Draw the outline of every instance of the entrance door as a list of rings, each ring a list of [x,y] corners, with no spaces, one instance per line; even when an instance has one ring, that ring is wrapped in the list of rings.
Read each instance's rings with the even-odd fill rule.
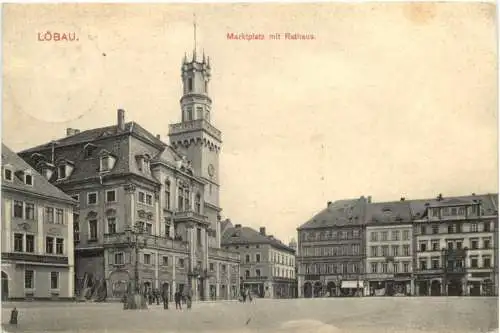
[[[1,274],[2,284],[1,300],[3,301],[7,301],[8,297],[8,275],[4,272],[2,270]]]

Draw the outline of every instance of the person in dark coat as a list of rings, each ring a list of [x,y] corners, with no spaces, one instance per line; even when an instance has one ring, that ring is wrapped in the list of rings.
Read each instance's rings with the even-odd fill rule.
[[[178,309],[182,310],[181,298],[182,296],[180,292],[178,291],[177,291],[174,296],[175,303],[176,305],[176,309]]]
[[[161,297],[163,302],[163,307],[164,309],[168,309],[168,304],[169,300],[168,289],[166,288],[165,287],[162,291]]]

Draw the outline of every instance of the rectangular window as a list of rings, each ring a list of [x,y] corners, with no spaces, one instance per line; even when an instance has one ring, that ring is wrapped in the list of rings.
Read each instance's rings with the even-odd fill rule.
[[[214,263],[209,263],[209,270],[212,272],[215,270]]]
[[[491,266],[491,259],[492,258],[483,256],[483,267],[486,268],[490,268]]]
[[[448,242],[447,245],[449,250],[453,249],[453,242]]]
[[[35,245],[35,240],[34,235],[26,235],[26,252],[33,253],[34,253]]]
[[[226,272],[226,265],[224,264],[222,264],[221,267],[222,272]]]
[[[421,226],[421,234],[424,235],[426,234],[426,226]]]
[[[24,246],[23,244],[24,240],[24,236],[23,234],[15,233],[14,236],[14,251],[17,252],[23,252],[24,250]]]
[[[391,233],[392,239],[394,241],[398,241],[400,237],[400,231],[398,230],[392,231],[392,235]]]
[[[420,269],[422,270],[426,270],[427,268],[427,261],[425,260],[421,260],[420,263]]]
[[[55,220],[56,224],[64,224],[64,210],[62,209],[56,209],[56,218]]]
[[[439,232],[439,226],[438,224],[434,224],[433,226],[432,224],[432,234],[438,234]]]
[[[93,205],[97,204],[97,200],[98,200],[97,196],[97,192],[87,193],[87,204],[92,205]]]
[[[46,253],[50,254],[54,253],[54,238],[52,237],[46,237]]]
[[[151,255],[149,254],[144,254],[144,264],[148,264],[147,265],[151,264]]]
[[[57,238],[56,241],[56,254],[63,254],[64,252],[64,239],[62,238]]]
[[[152,235],[153,233],[153,225],[150,223],[146,223],[146,232],[148,235]]]
[[[388,232],[386,231],[382,232],[381,233],[381,237],[382,241],[387,241],[388,236]]]
[[[12,170],[8,169],[4,169],[4,176],[5,180],[10,181],[12,181]]]
[[[197,233],[197,242],[198,246],[201,246],[202,242],[202,237],[201,228],[198,228],[196,229]]]
[[[472,239],[470,240],[471,244],[471,249],[476,250],[474,249],[478,249],[479,245],[478,247],[478,243],[479,243],[477,239]]]
[[[25,203],[25,219],[30,220],[34,220],[35,218],[35,207],[33,203]]]
[[[66,165],[63,164],[58,167],[58,179],[62,179],[66,178]]]
[[[490,229],[490,222],[484,222],[483,227],[484,225],[483,230],[484,232],[488,232],[492,231]]]
[[[180,268],[184,268],[184,260],[183,258],[179,258],[178,261],[178,265]]]
[[[168,266],[169,264],[169,257],[167,256],[163,256],[163,264],[164,266]]]
[[[453,234],[454,232],[454,226],[452,225],[448,225],[448,232],[449,234]]]
[[[23,203],[24,202],[15,200],[14,203],[14,209],[13,213],[15,218],[23,218]]]
[[[185,205],[185,210],[188,211],[191,209],[190,202],[190,193],[189,189],[186,188],[185,190],[185,194],[184,198],[185,200],[184,207]]]
[[[170,184],[168,181],[165,185],[165,208],[168,210],[170,210]]]
[[[471,223],[470,227],[470,231],[473,232],[477,232],[478,230],[478,224],[476,223]]]
[[[462,228],[461,224],[457,223],[456,225],[455,223],[455,227],[456,233],[460,233],[462,232]]]
[[[32,270],[25,270],[24,275],[24,288],[27,289],[34,289],[34,271]]]
[[[97,240],[97,220],[90,220],[89,223],[89,240],[93,240],[93,241]]]
[[[465,207],[461,207],[459,208],[458,209],[458,215],[460,216],[464,216],[465,214]]]
[[[124,263],[124,253],[122,252],[117,252],[119,253],[115,253],[114,258],[114,263],[117,265],[123,265]]]
[[[248,263],[250,262],[250,255],[247,254],[245,257],[245,262]]]
[[[386,257],[389,256],[389,246],[382,246],[382,256]]]
[[[434,269],[439,269],[439,258],[431,258],[431,262],[433,270]]]
[[[432,211],[432,217],[439,217],[439,208],[433,208]]]
[[[440,241],[438,240],[433,240],[431,241],[432,251],[439,251]]]
[[[382,263],[382,273],[388,273],[388,264],[386,263]]]
[[[403,245],[403,256],[410,256],[410,246],[408,245]]]
[[[378,267],[377,263],[371,263],[371,272],[373,273],[377,273],[377,267]]]
[[[107,219],[107,223],[108,231],[107,229],[108,234],[115,234],[116,232],[116,218],[114,217],[108,217]]]
[[[146,204],[148,205],[152,205],[152,196],[151,194],[147,194],[146,197]]]
[[[456,216],[457,214],[457,208],[451,208],[451,214],[449,215]]]
[[[56,290],[59,289],[59,272],[51,272],[50,275],[50,282],[51,288],[52,290]]]
[[[261,254],[256,254],[256,262],[259,263],[261,258],[260,255]]]
[[[485,249],[489,249],[490,247],[490,240],[488,237],[487,239],[483,239],[483,248]]]
[[[377,246],[371,246],[371,255],[372,257],[376,257],[378,256],[377,249],[378,249]]]
[[[103,172],[110,171],[111,169],[111,157],[109,156],[102,156],[100,160],[100,171]]]
[[[33,176],[29,174],[25,174],[25,184],[29,185],[33,185]]]
[[[478,258],[476,257],[471,257],[471,268],[477,268],[478,266]]]
[[[140,203],[144,203],[145,201],[145,193],[143,192],[138,192],[138,200]]]
[[[410,239],[409,232],[408,230],[404,230],[403,233],[403,240],[408,240]]]
[[[399,262],[394,262],[393,265],[393,272],[395,273],[399,273]]]
[[[80,236],[79,238],[80,233],[79,220],[79,215],[77,214],[73,214],[73,228],[74,240],[75,242],[79,242],[80,240]]]
[[[392,255],[395,257],[399,256],[399,246],[397,245],[393,245],[392,248]]]
[[[44,217],[45,223],[53,224],[54,222],[54,208],[52,207],[45,207],[45,212]]]
[[[456,247],[457,249],[461,249],[462,247],[462,242],[458,241],[456,243]]]
[[[421,252],[425,252],[427,249],[427,243],[425,242],[423,242],[419,244],[419,247]]]
[[[178,190],[178,211],[184,211],[184,195],[183,197],[184,191],[182,187],[179,187]]]
[[[377,239],[378,233],[376,232],[371,232],[370,236],[371,236],[370,240],[373,241],[377,241]]]
[[[201,197],[198,193],[195,198],[195,210],[197,213],[201,213]]]
[[[410,264],[408,262],[404,262],[403,265],[403,271],[404,273],[408,273],[409,272],[409,268]]]
[[[116,202],[116,190],[108,190],[110,191],[106,191],[106,202]]]

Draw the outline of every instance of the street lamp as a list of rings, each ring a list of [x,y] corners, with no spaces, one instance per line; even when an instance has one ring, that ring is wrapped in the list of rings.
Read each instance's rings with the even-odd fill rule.
[[[126,309],[147,309],[147,303],[143,295],[140,290],[139,281],[139,268],[138,270],[139,262],[139,250],[145,248],[147,245],[147,240],[145,237],[141,243],[140,236],[144,236],[144,232],[143,228],[139,224],[135,224],[133,228],[127,227],[125,230],[126,240],[128,245],[131,250],[135,248],[134,273],[133,288],[129,288],[129,294],[127,300]]]

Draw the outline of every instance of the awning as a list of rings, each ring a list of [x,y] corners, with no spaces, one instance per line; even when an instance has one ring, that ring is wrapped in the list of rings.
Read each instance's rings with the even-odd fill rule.
[[[363,281],[342,281],[341,288],[345,288],[349,289],[356,288],[363,288],[364,286]]]

